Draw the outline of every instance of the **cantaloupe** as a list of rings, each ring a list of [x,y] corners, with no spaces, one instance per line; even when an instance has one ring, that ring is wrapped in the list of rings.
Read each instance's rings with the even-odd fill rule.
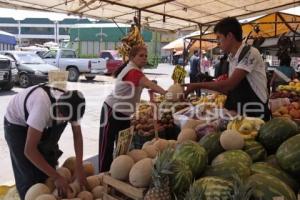
[[[166,100],[176,102],[174,101],[179,101],[184,95],[183,91],[184,91],[182,86],[179,84],[175,84],[169,87],[165,96],[165,98]]]
[[[133,162],[138,162],[138,161],[143,159],[146,158],[147,158],[147,153],[145,151],[138,149],[134,149],[127,153],[127,155],[128,155],[135,161]]]
[[[39,196],[34,200],[56,200],[56,197],[52,194],[43,194]]]
[[[143,144],[142,149],[147,146],[150,145],[154,145],[152,144],[156,141],[152,140],[154,141],[148,141]]]
[[[156,140],[153,145],[159,149],[159,151],[163,151],[165,149],[169,146],[169,144],[168,140],[163,139],[159,138],[161,139]]]
[[[94,175],[95,171],[93,164],[90,162],[87,162],[83,163],[83,166],[86,177]]]
[[[98,175],[95,175],[87,177],[87,183],[89,187],[89,190],[91,190],[97,186],[101,185],[100,184],[100,177]]]
[[[68,188],[67,195],[66,195],[68,199],[73,198],[75,198],[77,193],[75,190],[75,189],[72,185],[68,185],[71,187]],[[52,194],[56,197],[59,198],[60,198],[58,194],[58,190],[56,189],[55,189]]]
[[[181,129],[184,129],[189,128],[193,129],[198,125],[204,122],[201,122],[203,121],[192,119],[188,119]]]
[[[92,193],[91,193],[87,191],[83,191],[81,192],[76,196],[82,200],[93,200],[93,197]]]
[[[178,140],[168,140],[169,144],[170,147],[175,148],[178,142],[176,141]]]
[[[97,187],[93,188],[92,193],[94,198],[102,198],[103,196],[103,192],[104,194],[105,190],[104,186],[95,186]]]
[[[81,187],[78,181],[76,180],[73,181],[73,182],[68,185],[72,188],[73,192],[77,193],[76,194],[80,192],[81,191]]]
[[[74,174],[76,165],[76,157],[70,157],[66,159],[63,164],[62,167],[65,167],[69,169],[72,175]]]
[[[49,189],[46,185],[41,183],[37,183],[37,184],[32,185],[27,191],[25,195],[25,200],[31,200],[35,199],[34,200],[39,196],[43,194],[50,194],[50,190]]]
[[[64,179],[68,181],[66,182],[71,182],[72,176],[72,175],[69,169],[65,167],[60,167],[56,169],[57,173],[59,174],[64,178],[66,178]]]
[[[180,143],[181,143],[188,140],[195,141],[197,141],[197,136],[195,130],[190,128],[185,128],[187,129],[182,129],[177,138],[177,142]]]
[[[141,188],[142,187],[148,187],[151,181],[151,174],[153,166],[153,162],[152,159],[148,158],[144,158],[146,159],[141,160],[133,165],[133,166],[130,171],[129,176],[129,181],[133,186]]]
[[[105,173],[105,172],[103,172],[97,175],[99,179],[100,183],[101,186],[103,184],[103,180]]]
[[[146,152],[148,157],[151,158],[155,158],[159,151],[157,147],[153,145],[148,145],[142,148],[142,150]]]
[[[226,150],[233,150],[242,149],[244,146],[244,139],[240,134],[240,133],[234,130],[226,130],[221,134],[220,139],[220,143],[222,147]]]
[[[129,173],[133,165],[134,165],[134,161],[130,156],[126,155],[121,155],[114,159],[110,167],[110,171],[109,171],[112,177],[117,179],[120,180],[128,180]]]
[[[51,194],[54,190],[55,188],[54,180],[52,178],[48,177],[45,182],[45,184],[49,189]]]

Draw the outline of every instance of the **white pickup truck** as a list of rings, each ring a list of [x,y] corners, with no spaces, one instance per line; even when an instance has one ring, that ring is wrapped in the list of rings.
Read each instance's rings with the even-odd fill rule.
[[[42,55],[43,60],[49,64],[53,65],[63,70],[65,70],[69,71],[69,75],[68,80],[74,82],[78,81],[80,74],[84,75],[87,80],[93,80],[97,74],[104,74],[106,70],[106,60],[101,58],[93,59],[95,58],[87,59],[81,58],[77,58],[75,51],[71,49],[58,49],[54,50],[51,50],[47,52]]]

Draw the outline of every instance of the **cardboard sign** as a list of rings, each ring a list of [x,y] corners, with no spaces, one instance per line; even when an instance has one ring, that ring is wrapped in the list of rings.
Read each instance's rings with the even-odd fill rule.
[[[184,83],[184,79],[185,79],[187,73],[183,66],[177,65],[176,65],[173,72],[172,76],[172,80],[173,79],[175,83],[179,83],[180,84]]]
[[[133,137],[134,132],[134,128],[132,125],[130,128],[120,131],[118,135],[118,139],[117,146],[115,151],[114,158],[118,157],[116,156],[127,154],[129,150]]]

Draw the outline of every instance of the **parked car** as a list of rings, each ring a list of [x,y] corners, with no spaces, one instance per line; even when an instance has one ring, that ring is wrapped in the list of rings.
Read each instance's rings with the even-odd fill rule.
[[[34,53],[38,55],[39,57],[43,58],[43,54],[44,54],[49,51],[39,50],[41,51],[35,51]]]
[[[0,53],[13,59],[16,63],[16,64],[18,71],[18,82],[20,86],[21,87],[25,88],[35,84],[46,82],[48,81],[48,72],[51,70],[58,70],[58,68],[52,65],[47,64],[47,63],[40,58],[37,54],[31,52],[19,51],[4,51]]]
[[[16,64],[13,59],[10,58],[6,56],[0,55],[0,89],[5,90],[11,90],[13,87],[16,81],[17,81],[18,71],[16,67]]]
[[[120,67],[123,63],[122,58],[119,56],[118,51],[114,50],[104,50],[106,51],[101,51],[99,57],[105,59],[107,61],[106,66],[106,70],[105,74],[111,74]]]
[[[89,59],[77,58],[75,51],[71,49],[57,49],[55,50],[51,50],[44,54],[43,55],[43,59],[49,64],[54,65],[61,69],[69,71],[69,75],[68,80],[70,81],[74,81],[74,82],[78,81],[80,74],[85,75],[86,80],[93,80],[97,74],[104,74],[106,69],[106,60],[101,58],[93,59]]]

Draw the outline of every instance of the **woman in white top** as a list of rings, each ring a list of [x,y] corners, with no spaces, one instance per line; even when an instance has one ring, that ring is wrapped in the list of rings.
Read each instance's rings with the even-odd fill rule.
[[[99,141],[99,172],[108,171],[110,167],[113,157],[113,153],[114,143],[117,139],[119,131],[123,130],[130,127],[130,117],[135,111],[136,106],[140,101],[140,99],[143,88],[148,88],[160,94],[166,94],[165,90],[151,81],[143,74],[142,69],[147,63],[147,50],[146,46],[133,46],[129,54],[129,62],[123,65],[115,74],[116,79],[117,79],[114,90],[106,99],[102,107],[100,122]]]

